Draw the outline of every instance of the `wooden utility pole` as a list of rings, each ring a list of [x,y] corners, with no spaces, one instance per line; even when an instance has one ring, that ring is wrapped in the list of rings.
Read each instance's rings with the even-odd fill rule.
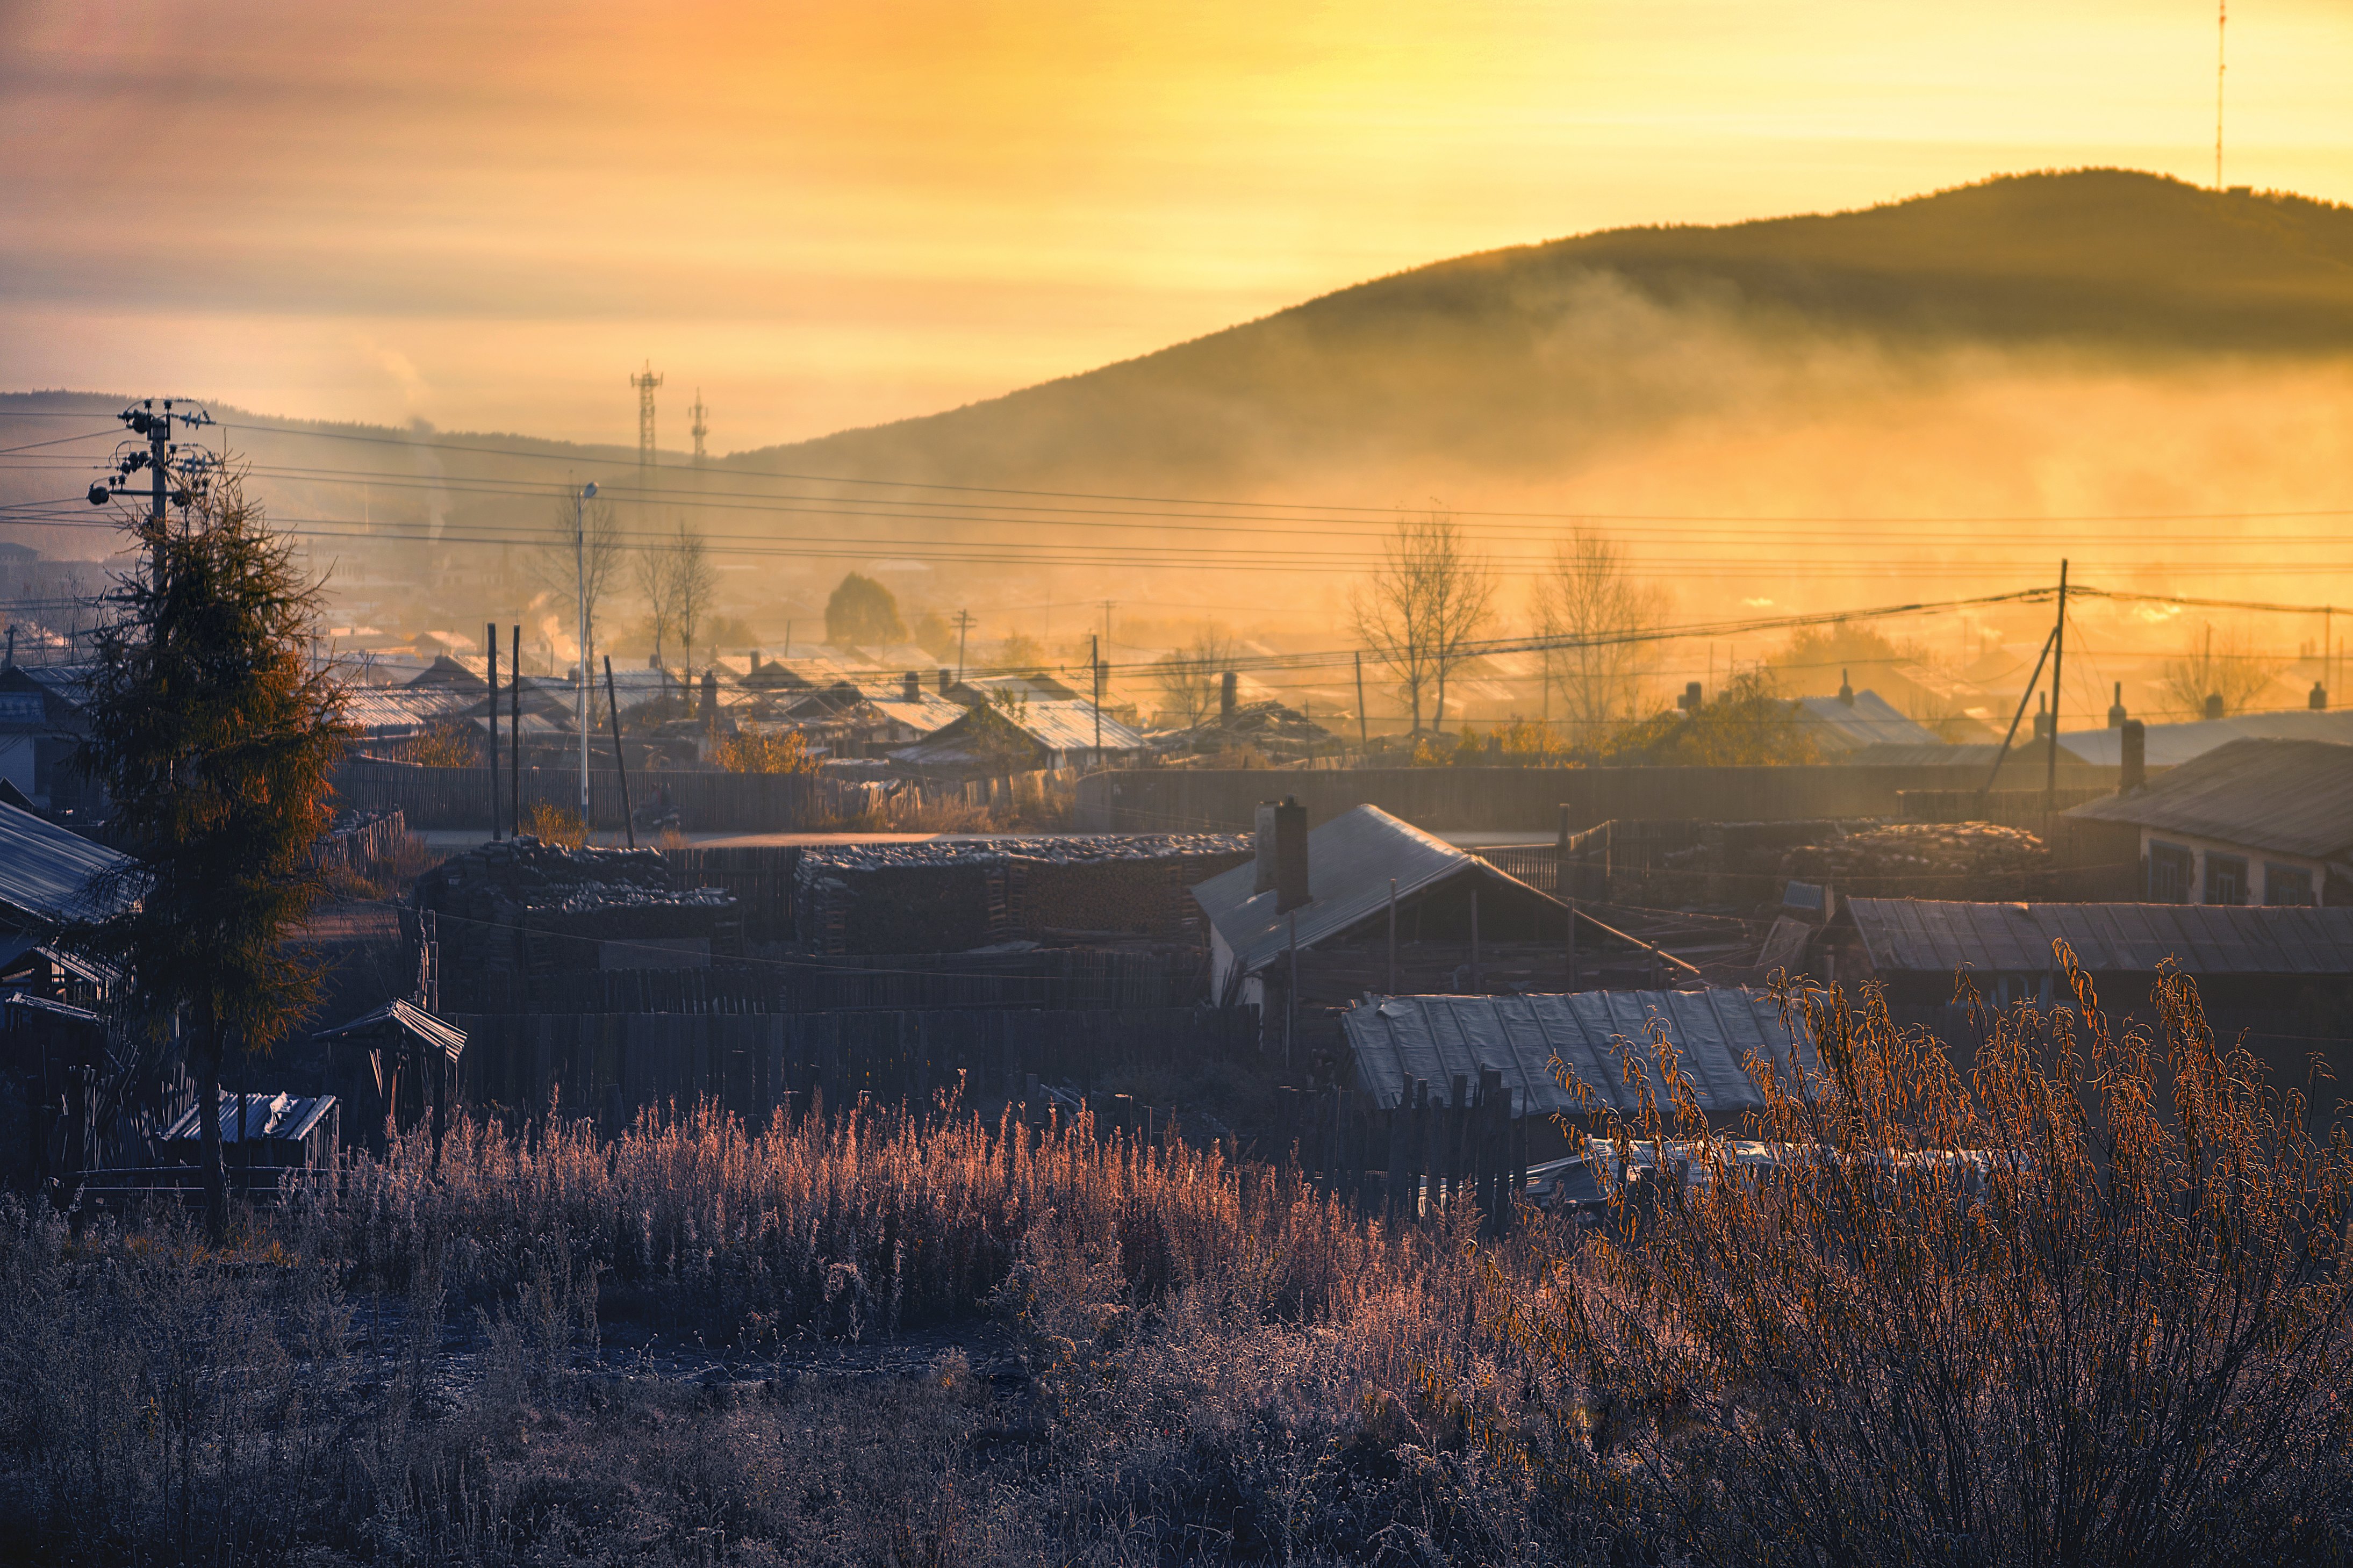
[[[1360,750],[1368,751],[1369,747],[1362,664],[1362,654],[1359,650],[1355,656],[1355,674],[1359,716],[1360,736]]]
[[[2052,721],[2046,765],[2046,818],[2056,811],[2056,761],[2058,754],[2067,591],[2068,562],[2063,558],[2059,581],[2056,620],[2052,637],[2052,646],[2051,706]]]
[[[494,842],[501,837],[501,817],[499,795],[498,654],[499,643],[493,620],[488,623],[486,636],[487,661],[486,747],[489,765],[491,837]]]

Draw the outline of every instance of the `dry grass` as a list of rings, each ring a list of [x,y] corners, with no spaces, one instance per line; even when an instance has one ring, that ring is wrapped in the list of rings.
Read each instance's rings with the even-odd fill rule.
[[[584,847],[588,840],[585,821],[576,810],[543,802],[533,802],[523,812],[521,833],[537,837],[541,842],[575,849]]]
[[[1680,1195],[1630,1187],[1599,1236],[1534,1214],[1510,1243],[1475,1247],[1475,1214],[1393,1235],[1270,1170],[1226,1167],[1216,1153],[979,1124],[952,1109],[744,1127],[715,1112],[649,1119],[604,1146],[559,1121],[517,1138],[470,1124],[435,1153],[415,1139],[209,1250],[169,1217],[73,1230],[45,1210],[0,1213],[0,1550],[14,1561],[949,1563],[2007,1563],[2331,1560],[2348,1541],[2343,1148],[2313,1151],[2196,1024],[2194,996],[2178,991],[2163,1058],[2098,1035],[2078,1060],[2046,1017],[2011,1017],[1967,1091],[1936,1050],[1884,1025],[1818,1020],[1843,1089],[1840,1112],[1788,1099],[1764,1131],[1816,1151],[1818,1165],[1772,1184],[1724,1180]],[[730,1345],[769,1369],[732,1385],[627,1373],[597,1342],[655,1327],[668,1344]],[[1973,1186],[1936,1163],[1893,1181],[1874,1151],[1937,1142],[2027,1152]],[[856,1342],[871,1360],[839,1377],[812,1346]],[[2161,1080],[2176,1116],[2145,1114]]]

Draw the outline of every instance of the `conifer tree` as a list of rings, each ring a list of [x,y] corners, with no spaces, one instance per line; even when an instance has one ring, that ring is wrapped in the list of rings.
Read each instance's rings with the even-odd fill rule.
[[[109,795],[108,836],[135,864],[137,903],[94,932],[95,942],[119,961],[133,1005],[159,1030],[178,1020],[198,1079],[207,1226],[218,1237],[226,1223],[227,1203],[216,1110],[225,1048],[268,1051],[316,998],[317,967],[284,944],[324,889],[311,847],[332,820],[330,775],[350,734],[338,684],[308,657],[321,586],[303,578],[285,541],[270,533],[234,473],[226,473],[173,519],[136,525],[144,564],[121,577],[111,598],[114,613],[99,633],[81,766]]]

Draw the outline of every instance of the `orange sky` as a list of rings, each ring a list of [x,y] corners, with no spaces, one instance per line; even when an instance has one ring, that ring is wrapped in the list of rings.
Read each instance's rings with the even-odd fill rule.
[[[1146,5],[875,0],[824,5],[238,3],[0,5],[0,385],[191,393],[270,412],[626,440],[635,436],[627,372],[649,356],[665,374],[663,445],[684,446],[684,406],[700,383],[722,451],[934,410],[1165,345],[1377,274],[1460,252],[1637,221],[1707,221],[1858,205],[2017,169],[2114,163],[2211,179],[2213,10],[2184,0],[1771,5],[1719,0]],[[2230,181],[2353,200],[2353,5],[2273,0],[2233,14]]]

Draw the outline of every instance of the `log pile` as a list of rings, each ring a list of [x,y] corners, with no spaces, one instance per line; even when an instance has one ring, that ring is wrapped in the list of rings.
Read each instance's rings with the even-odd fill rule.
[[[1869,897],[2004,900],[2040,898],[2046,894],[2051,873],[2050,849],[2038,836],[2024,829],[1987,822],[1890,824],[1853,832],[1833,841],[1791,848],[1783,858],[1782,871],[1788,879],[1831,886],[1843,897]]]
[[[1198,919],[1188,889],[1250,858],[1248,835],[1116,835],[829,846],[807,849],[795,871],[795,928],[801,942],[817,952],[844,953],[957,952],[1018,940],[1048,945],[1139,941],[1198,942]]]
[[[415,909],[438,914],[445,973],[456,979],[499,970],[543,972],[604,967],[604,942],[705,941],[712,954],[741,951],[741,923],[734,897],[722,889],[677,886],[659,853],[651,849],[568,848],[526,836],[486,844],[448,859],[419,879],[412,900]]]

